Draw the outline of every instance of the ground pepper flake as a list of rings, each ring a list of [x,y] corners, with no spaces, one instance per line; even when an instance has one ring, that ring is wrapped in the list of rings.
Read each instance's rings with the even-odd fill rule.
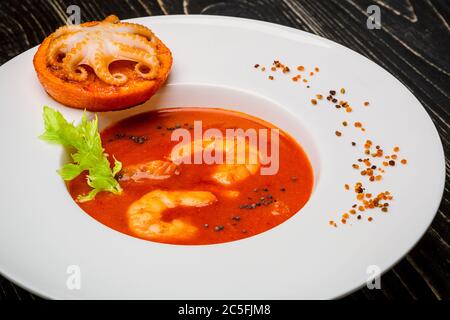
[[[375,146],[371,140],[365,140],[363,151],[367,158],[357,160],[366,167],[360,171],[361,176],[366,177],[370,182],[381,181],[385,172],[381,166],[388,167],[395,167],[396,160],[401,158],[396,154],[387,155],[379,144]],[[351,207],[358,210],[353,209],[349,211],[351,215],[344,213],[339,221],[344,225],[357,211],[361,213],[378,208],[384,213],[388,212],[389,201],[393,199],[392,195],[388,191],[382,192],[375,196],[370,193],[366,193],[365,189],[359,181],[355,186],[356,199],[360,204],[355,204]],[[347,101],[338,100],[335,89],[331,89],[325,99],[334,105],[336,109],[344,109],[348,114],[354,110]],[[364,132],[366,131],[363,125],[360,121],[356,121],[352,124],[357,128]],[[396,145],[392,151],[397,154],[401,149]],[[356,164],[352,164],[352,168],[359,170],[361,165]],[[321,100],[324,96],[320,94],[316,94],[316,99]],[[346,90],[342,87],[339,91],[340,94],[345,94]],[[344,190],[350,190],[349,184],[344,184]],[[339,131],[335,131],[336,136],[340,137],[343,134]],[[408,162],[404,158],[399,162],[404,165]],[[370,106],[369,101],[364,101],[363,106]],[[343,120],[342,125],[348,127],[348,122]],[[329,224],[336,227],[336,223],[332,220]],[[358,214],[357,219],[362,221],[362,215]],[[370,215],[367,219],[369,222],[374,220]],[[387,159],[384,161],[376,163],[378,159]],[[351,145],[355,147],[357,144],[352,140]]]
[[[311,102],[313,105],[317,105],[317,100],[316,99],[312,99]]]
[[[364,213],[368,210],[372,210],[378,208],[381,212],[386,213],[388,212],[389,203],[393,198],[389,191],[382,192],[375,196],[371,193],[367,192],[360,181],[354,184],[354,189],[356,196],[356,198],[360,205],[356,204],[352,205],[352,209],[349,210],[350,216],[347,212],[341,215],[341,223],[345,225],[350,218],[355,215],[358,220],[362,220],[362,213]],[[370,222],[374,219],[371,215],[366,219]],[[357,208],[357,210],[354,209]]]
[[[336,97],[337,93],[335,89],[331,89],[327,92],[329,93],[326,98],[329,101],[333,103],[336,109],[340,109],[342,108],[348,113],[352,112],[354,110],[353,109],[347,101],[339,100]],[[345,94],[347,89],[343,88],[342,87],[339,91],[340,94]],[[360,127],[362,131],[365,131],[365,128]]]

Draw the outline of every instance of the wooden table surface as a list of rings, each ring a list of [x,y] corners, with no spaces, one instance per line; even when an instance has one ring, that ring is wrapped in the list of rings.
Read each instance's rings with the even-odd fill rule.
[[[174,14],[203,14],[237,16],[272,22],[300,29],[335,41],[356,51],[382,66],[408,87],[421,102],[436,125],[448,157],[450,148],[448,132],[449,125],[450,61],[450,0],[252,0],[221,1],[217,0],[101,0],[89,1],[67,0],[1,0],[0,5],[0,65],[26,50],[37,45],[49,34],[67,21],[67,6],[74,4],[81,8],[81,21],[98,20],[113,12],[122,19],[153,15]],[[438,212],[430,228],[412,251],[381,279],[382,290],[362,289],[344,298],[349,300],[380,299],[450,299],[449,200],[449,162],[446,158],[447,176],[445,193]],[[0,299],[27,300],[40,299],[0,276]],[[366,25],[368,16],[367,7],[374,4],[381,8],[381,29],[369,30]],[[404,118],[397,121],[407,121],[407,114]]]

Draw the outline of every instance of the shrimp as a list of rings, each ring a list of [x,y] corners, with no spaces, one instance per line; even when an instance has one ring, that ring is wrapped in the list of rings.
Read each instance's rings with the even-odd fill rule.
[[[132,180],[136,182],[141,180],[148,179],[166,179],[170,177],[175,174],[175,175],[179,175],[179,169],[177,165],[172,162],[168,161],[159,160],[155,160],[144,163],[133,165],[128,166],[122,169],[121,176],[122,181]]]
[[[190,144],[186,144],[179,146],[177,146],[172,150],[170,158],[175,163],[181,163],[187,159],[190,159],[192,153],[198,150],[211,153],[213,149],[215,153],[220,152],[224,155],[230,154],[233,155],[233,162],[229,163],[219,164],[211,177],[216,182],[223,185],[230,185],[240,181],[244,180],[250,176],[256,174],[260,167],[258,149],[245,142],[245,149],[243,150],[239,150],[239,143],[235,143],[234,139],[215,140],[211,139],[198,139],[200,140],[195,140]],[[240,151],[245,151],[244,155]]]
[[[140,237],[152,240],[159,240],[163,239],[168,240],[186,239],[192,237],[197,232],[197,228],[188,222],[181,219],[175,219],[169,222],[162,221],[162,215],[165,210],[181,206],[188,207],[201,207],[208,206],[218,201],[213,193],[206,191],[171,191],[155,190],[146,194],[142,197],[131,204],[127,212],[128,224],[131,231]]]
[[[213,180],[223,185],[230,185],[243,180],[257,172],[259,168],[259,165],[241,164],[225,164],[221,165],[218,165],[216,170],[212,175]]]

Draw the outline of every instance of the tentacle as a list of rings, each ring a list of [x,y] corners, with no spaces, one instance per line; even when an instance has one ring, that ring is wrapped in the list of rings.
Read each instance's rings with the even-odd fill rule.
[[[153,32],[149,29],[144,26],[138,24],[125,22],[120,22],[120,23],[113,25],[114,31],[114,32],[123,33],[132,33],[138,35],[139,35],[145,38],[153,44],[156,44],[156,38]]]
[[[146,79],[154,79],[157,75],[159,70],[160,64],[158,59],[155,54],[151,54],[141,49],[115,42],[114,44],[117,48],[119,53],[119,59],[130,60],[138,62],[135,67],[135,71],[141,76]],[[145,66],[148,70],[148,72],[144,72],[143,67]]]
[[[114,33],[112,34],[111,35],[111,39],[115,41],[129,46],[138,48],[146,51],[151,54],[155,54],[156,56],[157,50],[156,46],[140,35],[134,34]]]
[[[62,36],[66,34],[72,34],[76,32],[80,31],[84,28],[82,26],[78,25],[66,25],[61,27],[60,27],[52,34],[53,38],[57,38]]]
[[[59,60],[59,55],[65,51],[67,52],[67,43],[66,45],[67,39],[70,35],[71,34],[66,34],[56,39],[51,42],[48,48],[47,55],[47,63],[51,65],[61,65],[61,63]]]
[[[55,38],[50,42],[47,53],[47,62],[52,65],[61,65],[59,54],[67,54],[71,49],[77,45],[77,44],[82,38],[79,33],[75,34],[65,34],[57,38]]]
[[[110,15],[106,17],[102,22],[108,23],[112,23],[115,24],[120,22],[120,19],[115,15]]]
[[[66,73],[67,77],[72,80],[78,81],[82,81],[86,80],[87,76],[87,72],[85,68],[79,65],[82,60],[83,60],[84,56],[83,52],[85,48],[86,41],[80,42],[67,53],[62,62],[63,69]]]
[[[131,48],[135,48],[140,49],[145,51],[153,57],[156,57],[157,51],[156,47],[154,45],[147,41],[147,39],[139,35],[135,34],[114,34],[113,37],[117,42],[128,46],[129,48],[126,50],[131,50]],[[135,72],[140,76],[146,79],[151,79],[157,76],[158,68],[154,66],[159,65],[159,60],[152,58],[146,60],[140,61],[136,64],[135,68]]]
[[[126,75],[119,73],[112,74],[109,70],[109,65],[111,61],[106,59],[104,55],[100,52],[96,52],[93,59],[92,64],[93,69],[97,76],[103,81],[111,85],[118,85],[116,86],[122,85],[127,82],[128,79]]]

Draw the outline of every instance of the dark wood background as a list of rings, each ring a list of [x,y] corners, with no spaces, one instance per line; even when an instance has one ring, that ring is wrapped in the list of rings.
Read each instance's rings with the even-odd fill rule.
[[[300,29],[333,40],[358,52],[385,68],[409,88],[422,103],[433,120],[441,136],[447,158],[447,178],[444,198],[434,221],[425,235],[411,252],[391,270],[382,276],[382,290],[362,289],[344,298],[352,300],[377,299],[450,299],[449,202],[449,166],[448,157],[450,148],[448,132],[449,124],[450,62],[450,0],[235,0],[231,1],[209,0],[101,0],[89,1],[67,0],[0,0],[0,65],[24,51],[39,44],[44,38],[67,20],[66,8],[72,4],[80,6],[82,22],[101,19],[113,12],[122,19],[152,15],[175,14],[206,14],[244,17],[272,22]],[[38,298],[0,276],[0,299],[31,300]],[[374,3],[381,8],[382,30],[368,30],[366,26],[367,17],[366,8]]]

